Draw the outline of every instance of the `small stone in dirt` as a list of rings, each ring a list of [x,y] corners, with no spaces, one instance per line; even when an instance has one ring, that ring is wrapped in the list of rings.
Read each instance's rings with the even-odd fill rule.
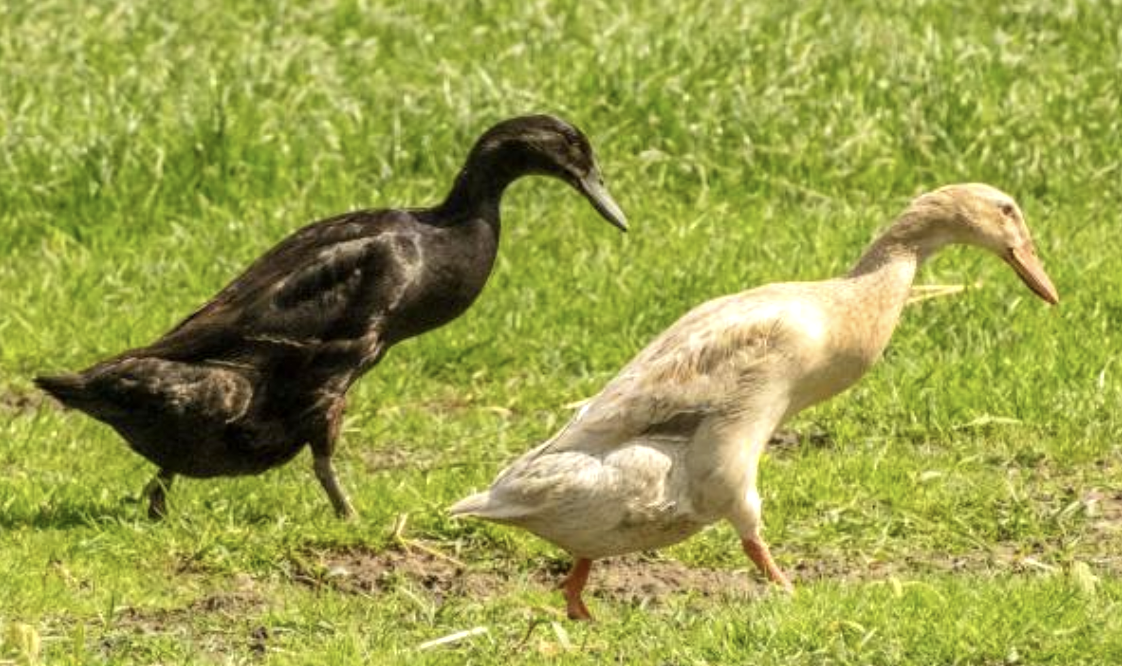
[[[262,625],[259,625],[250,632],[250,650],[258,655],[263,655],[267,649],[267,643],[270,636],[268,628]]]
[[[804,433],[792,430],[784,430],[775,432],[769,440],[769,448],[775,451],[781,451],[802,446],[807,446],[817,448],[831,447],[833,441],[828,433],[818,428]]]

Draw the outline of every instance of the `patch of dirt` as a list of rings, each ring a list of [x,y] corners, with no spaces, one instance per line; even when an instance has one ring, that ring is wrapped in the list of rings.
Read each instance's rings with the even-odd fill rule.
[[[411,465],[409,452],[397,447],[391,443],[375,449],[369,449],[363,448],[358,450],[356,455],[368,473],[372,473],[380,471],[395,470],[407,467]]]
[[[1122,575],[1122,556],[1119,549],[1122,525],[1116,523],[1111,526],[1112,534],[1110,538],[1099,539],[1092,536],[1067,544],[1040,541],[1033,543],[998,542],[969,552],[957,553],[911,551],[897,555],[887,554],[882,558],[856,557],[852,554],[820,553],[803,553],[802,558],[787,568],[795,584],[825,580],[848,582],[866,582],[899,578],[911,578],[933,573],[963,574],[1048,574],[1065,572],[1076,562],[1084,562],[1094,570],[1114,576]]]
[[[319,555],[315,564],[296,563],[296,580],[314,587],[326,586],[343,592],[365,594],[376,594],[392,590],[403,584],[413,584],[440,598],[448,595],[490,597],[505,587],[505,577],[494,571],[468,569],[452,559],[417,549],[406,550],[392,549],[376,553],[365,549],[351,549]]]
[[[267,651],[271,635],[268,628],[254,621],[266,608],[266,599],[254,590],[255,586],[249,576],[239,576],[234,579],[235,589],[208,594],[183,607],[161,608],[127,607],[118,609],[108,631],[100,637],[100,651],[108,658],[118,658],[130,652],[137,636],[172,636],[191,642],[204,652],[216,658],[228,656],[240,647],[259,657]]]
[[[289,629],[262,624],[262,616],[269,606],[267,592],[259,588],[257,581],[247,574],[239,574],[224,582],[222,589],[210,592],[180,607],[117,607],[108,619],[84,621],[90,648],[97,651],[110,663],[138,659],[143,663],[149,663],[152,657],[145,647],[147,638],[172,638],[190,646],[207,663],[246,663],[246,654],[253,658],[260,658],[277,649],[272,644]],[[42,634],[52,640],[72,640],[75,627],[83,621],[70,615],[43,619]]]
[[[1081,499],[1092,529],[1111,533],[1117,536],[1122,536],[1122,491],[1093,488],[1085,493]]]
[[[223,619],[241,621],[260,612],[266,603],[257,593],[241,590],[228,592],[219,592],[202,597],[186,606],[177,608],[147,608],[127,607],[119,609],[114,617],[114,627],[130,633],[153,634],[168,633],[169,627],[190,625],[193,618],[202,613],[219,616]]]
[[[9,388],[0,392],[0,412],[6,412],[16,414],[29,414],[37,411],[45,404],[58,408],[58,403],[39,391],[22,391]]]
[[[1080,550],[1090,552],[1089,562],[1116,575],[1122,575],[1122,490],[1114,489],[1092,488],[1083,494],[1080,499],[1088,524],[1088,529],[1080,545]]]
[[[375,448],[363,448],[355,447],[356,453],[354,454],[361,462],[366,472],[372,473],[410,468],[424,470],[432,468],[437,457],[431,452],[409,450],[390,441]]]
[[[375,594],[391,591],[402,584],[422,588],[438,602],[448,596],[468,596],[476,598],[490,598],[504,594],[527,583],[545,590],[556,589],[567,573],[569,562],[558,561],[555,566],[528,567],[505,561],[491,561],[486,568],[459,563],[423,550],[394,549],[378,552],[361,549],[350,549],[345,551],[320,553],[311,571],[307,565],[297,565],[297,580],[314,587],[326,586],[346,593]],[[758,577],[743,570],[720,570],[691,567],[674,561],[648,560],[639,555],[596,561],[587,590],[589,595],[631,603],[659,601],[673,594],[695,594],[705,597],[746,597],[758,593],[764,584]],[[526,569],[533,571],[527,576],[520,576],[517,572]]]
[[[814,448],[830,448],[834,446],[834,441],[827,431],[815,428],[805,432],[790,430],[783,430],[775,432],[770,439],[768,445],[769,450],[780,455],[788,450],[805,447]]]
[[[765,583],[752,572],[732,569],[727,570],[691,567],[675,561],[648,560],[638,557],[625,557],[596,563],[593,567],[589,585],[589,590],[593,596],[607,598],[631,604],[662,600],[674,594],[693,594],[708,598],[745,598],[757,596],[765,589]],[[562,580],[558,577],[553,583],[555,587]]]
[[[200,598],[188,606],[189,612],[203,612],[241,618],[254,613],[264,607],[264,600],[254,592],[241,591],[213,594]]]
[[[423,550],[390,549],[379,553],[362,548],[317,553],[315,565],[297,565],[295,579],[309,586],[371,596],[389,592],[403,585],[426,592],[438,604],[448,597],[494,598],[528,586],[543,590],[555,590],[566,576],[571,562],[564,560],[520,562],[499,559],[467,564]],[[816,581],[866,582],[913,578],[927,573],[1061,573],[1070,566],[1072,555],[1048,544],[1022,545],[999,543],[986,550],[953,555],[939,552],[913,552],[876,559],[848,553],[801,553],[801,558],[785,567],[796,586]],[[751,599],[767,593],[772,588],[747,560],[742,567],[726,569],[695,567],[670,560],[651,559],[643,554],[596,561],[585,594],[629,604],[659,603],[674,595],[692,595],[714,599]],[[1104,552],[1083,552],[1075,559],[1088,563],[1094,570],[1122,574],[1122,557]],[[778,549],[775,554],[789,562],[791,554]]]
[[[850,557],[827,555],[802,559],[787,569],[795,584],[827,580],[846,582],[867,582],[888,579],[894,577],[912,577],[923,573],[942,572],[971,572],[1007,570],[1014,567],[1015,557],[1011,552],[989,554],[982,552],[954,555],[942,553],[913,553],[882,559],[858,559]]]

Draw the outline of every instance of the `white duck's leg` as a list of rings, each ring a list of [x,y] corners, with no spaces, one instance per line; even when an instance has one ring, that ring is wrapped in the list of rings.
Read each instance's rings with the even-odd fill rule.
[[[568,618],[574,620],[591,620],[592,617],[581,597],[583,589],[587,582],[591,568],[592,560],[585,558],[577,558],[570,572],[560,587],[566,599]]]
[[[708,421],[702,425],[691,444],[689,467],[699,470],[697,475],[691,474],[691,481],[699,487],[693,494],[695,504],[706,511],[715,508],[731,522],[739,534],[744,551],[768,579],[791,592],[793,588],[788,578],[776,564],[760,534],[762,526],[762,505],[757,489],[758,464],[771,434],[783,419],[787,404],[783,398],[772,396],[758,395],[733,418]]]
[[[793,586],[788,578],[778,566],[772,557],[769,548],[760,535],[760,529],[762,522],[761,502],[758,494],[754,488],[747,493],[739,510],[732,520],[740,535],[743,550],[763,574],[771,581],[790,593],[794,592]]]
[[[762,502],[757,489],[758,464],[774,426],[768,426],[765,431],[756,430],[745,444],[745,453],[744,488],[739,500],[734,506],[729,519],[737,530],[745,553],[766,577],[789,593],[793,593],[794,589],[790,581],[775,562],[767,545],[761,537],[762,519]]]

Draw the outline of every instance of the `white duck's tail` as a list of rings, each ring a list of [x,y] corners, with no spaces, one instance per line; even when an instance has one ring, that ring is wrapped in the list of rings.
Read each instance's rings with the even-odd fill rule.
[[[454,516],[469,516],[497,522],[509,522],[516,521],[527,514],[524,508],[499,501],[494,495],[492,490],[475,494],[460,500],[449,508],[450,514]]]
[[[487,517],[487,513],[486,509],[490,499],[490,491],[475,494],[460,500],[449,508],[450,514],[454,516],[470,516]]]

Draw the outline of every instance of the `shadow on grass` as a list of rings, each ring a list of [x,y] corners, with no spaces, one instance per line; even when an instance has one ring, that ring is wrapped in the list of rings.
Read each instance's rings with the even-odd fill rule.
[[[11,530],[24,528],[65,530],[80,527],[95,527],[99,525],[133,522],[142,514],[135,506],[135,501],[125,500],[115,505],[93,502],[68,502],[41,507],[33,511],[13,511],[0,513],[0,529]]]

